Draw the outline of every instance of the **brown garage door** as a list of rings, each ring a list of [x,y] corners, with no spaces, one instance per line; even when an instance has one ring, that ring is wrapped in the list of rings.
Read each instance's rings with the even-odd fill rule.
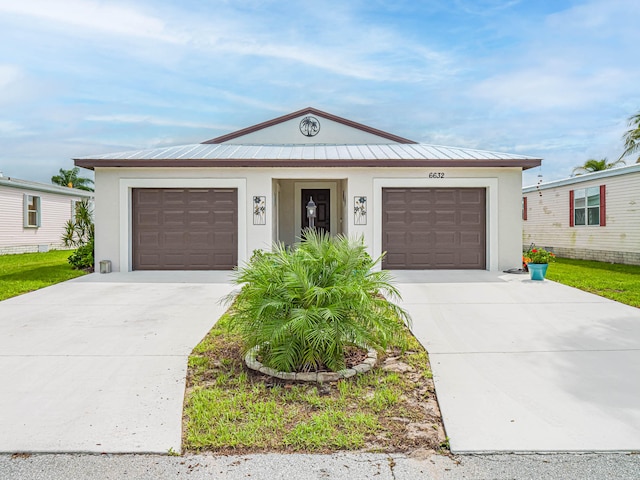
[[[145,188],[132,190],[133,270],[224,270],[231,269],[237,265],[238,234],[237,229],[237,189],[151,189]]]
[[[486,193],[484,188],[385,188],[383,194],[382,249],[387,252],[383,262],[383,268],[391,269],[486,269],[485,231],[486,225],[485,201]]]

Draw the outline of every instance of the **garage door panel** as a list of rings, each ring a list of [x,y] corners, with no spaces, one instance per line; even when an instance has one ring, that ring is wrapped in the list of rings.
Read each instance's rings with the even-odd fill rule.
[[[192,248],[197,249],[207,248],[212,242],[213,234],[209,232],[188,232],[188,243]]]
[[[433,237],[434,241],[433,243],[435,247],[440,248],[446,247],[449,248],[456,243],[457,237],[456,232],[450,231],[441,231],[433,233]]]
[[[434,203],[439,206],[446,205],[454,205],[458,203],[456,195],[456,191],[451,189],[436,189],[431,191],[433,191]]]
[[[452,226],[457,224],[457,212],[454,210],[448,209],[446,210],[436,210],[434,217],[434,225],[441,226]]]
[[[475,265],[480,261],[482,260],[479,254],[475,252],[462,251],[461,253],[460,251],[460,263],[463,265]]]
[[[431,211],[418,210],[414,210],[408,213],[408,217],[409,222],[416,225],[421,224],[428,224],[432,222],[432,217],[433,215]]]
[[[136,201],[140,205],[156,205],[162,201],[162,195],[161,191],[153,189],[146,189],[138,193]]]
[[[409,257],[411,263],[415,265],[427,265],[429,264],[431,260],[431,256],[430,254],[425,252],[426,253],[412,253]]]
[[[160,264],[160,255],[156,254],[142,254],[139,256],[139,260],[140,264],[150,266],[156,266]]]
[[[162,212],[161,217],[161,225],[165,227],[173,226],[174,227],[183,227],[185,224],[185,216],[186,212],[183,210],[172,210]]]
[[[486,209],[485,204],[486,192],[485,188],[448,188],[436,189],[430,188],[412,189],[392,188],[383,190],[382,237],[383,251],[387,252],[383,262],[383,268],[392,269],[486,269]]]
[[[212,220],[212,216],[210,212],[206,210],[201,211],[195,210],[189,210],[187,220],[189,226],[206,226],[210,224]]]
[[[470,248],[483,246],[484,242],[482,237],[479,232],[460,232],[460,245],[465,248]]]
[[[407,232],[404,236],[407,240],[404,244],[414,248],[418,248],[422,251],[422,246],[429,243],[432,236],[431,232],[416,231],[412,232]]]
[[[407,263],[406,254],[402,253],[393,253],[387,252],[386,256],[384,257],[385,263],[391,265],[387,268],[395,268],[392,266],[399,265],[404,265]]]
[[[177,189],[173,190],[162,190],[162,204],[166,206],[185,206],[188,202],[185,190],[183,189]]]
[[[161,246],[164,248],[176,249],[185,247],[185,232],[162,232],[162,242]]]
[[[461,211],[459,217],[460,219],[458,223],[459,225],[463,225],[477,226],[481,225],[484,221],[484,215],[477,211]]]
[[[157,232],[140,232],[137,237],[137,243],[143,245],[147,245],[151,247],[159,247],[161,243],[160,238],[160,234]]]
[[[406,201],[405,189],[386,189],[387,195],[387,205],[395,205],[393,204],[401,205],[405,205]]]
[[[485,193],[486,192],[475,189],[468,189],[464,190],[460,190],[459,197],[459,203],[463,204],[484,205]]]
[[[136,216],[136,221],[139,226],[157,226],[161,224],[159,212],[139,212]]]
[[[132,189],[133,245],[133,270],[208,270],[231,269],[237,265],[238,236],[237,231],[237,189]]]
[[[403,192],[404,204],[409,203],[416,206],[421,205],[431,205],[433,202],[433,196],[431,192],[420,189],[411,189],[411,190]]]

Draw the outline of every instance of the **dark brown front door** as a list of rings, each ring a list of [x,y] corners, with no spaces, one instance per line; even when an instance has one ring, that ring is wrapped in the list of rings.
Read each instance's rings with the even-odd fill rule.
[[[383,262],[383,268],[390,269],[486,269],[486,217],[485,204],[486,190],[482,188],[384,188],[382,198],[383,217],[382,228],[382,249],[387,252]]]
[[[132,227],[133,231],[132,248],[133,270],[229,270],[237,265],[238,237],[238,206],[236,189],[158,189],[144,188],[132,190]]]
[[[319,230],[323,230],[329,233],[330,231],[330,189],[302,189],[301,195],[302,201],[301,209],[302,213],[301,225],[303,229],[309,226],[309,220],[307,217],[307,211],[306,206],[312,197],[315,204],[316,204],[317,216],[315,219],[315,228]]]

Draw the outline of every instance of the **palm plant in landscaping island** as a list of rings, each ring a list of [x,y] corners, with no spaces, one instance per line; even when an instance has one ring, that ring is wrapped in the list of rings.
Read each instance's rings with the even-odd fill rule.
[[[309,229],[304,232],[303,240],[291,249],[279,244],[275,245],[272,252],[256,251],[248,264],[237,272],[235,282],[242,287],[239,292],[231,294],[227,300],[236,302],[230,312],[230,328],[243,337],[245,353],[257,346],[259,359],[266,366],[282,372],[316,371],[324,369],[335,371],[345,368],[345,349],[351,346],[383,350],[393,345],[401,346],[404,338],[404,325],[409,323],[408,313],[386,298],[399,298],[398,290],[393,286],[388,271],[372,271],[381,259],[374,260],[368,255],[363,240],[356,241],[340,235],[333,237],[326,233]]]

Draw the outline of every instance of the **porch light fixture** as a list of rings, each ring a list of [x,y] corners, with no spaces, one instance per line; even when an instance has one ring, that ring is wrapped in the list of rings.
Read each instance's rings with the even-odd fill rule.
[[[306,206],[307,213],[307,217],[309,221],[309,227],[314,229],[315,225],[315,219],[317,216],[316,205],[313,201],[312,197],[310,197],[310,199]]]

